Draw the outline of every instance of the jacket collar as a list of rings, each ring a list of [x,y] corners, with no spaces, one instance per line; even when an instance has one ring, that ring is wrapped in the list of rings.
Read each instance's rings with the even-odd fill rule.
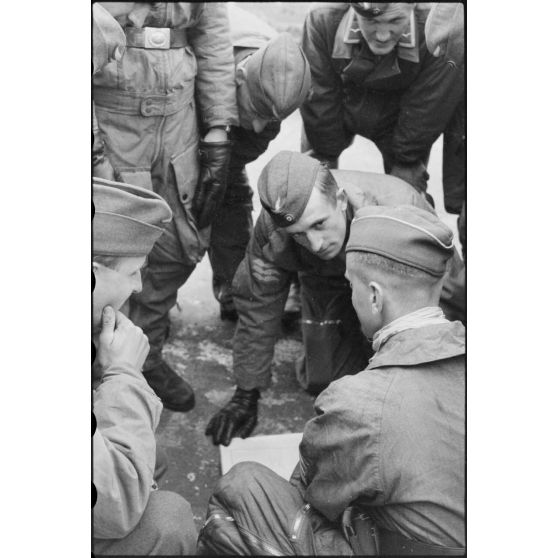
[[[349,7],[342,19],[338,27],[336,32],[332,54],[332,58],[350,60],[353,56],[354,47],[363,41],[356,15],[352,7]],[[387,69],[391,68],[394,74],[400,73],[399,66],[397,60],[398,58],[419,64],[420,59],[419,54],[419,41],[418,28],[415,13],[411,20],[411,28],[409,33],[403,35],[398,44],[397,48],[381,59],[385,61],[385,66]],[[383,62],[380,66],[384,66]]]
[[[465,354],[465,328],[461,322],[457,321],[448,323],[426,326],[421,328],[405,330],[392,336],[370,360],[367,370],[388,366],[411,366],[451,358]]]

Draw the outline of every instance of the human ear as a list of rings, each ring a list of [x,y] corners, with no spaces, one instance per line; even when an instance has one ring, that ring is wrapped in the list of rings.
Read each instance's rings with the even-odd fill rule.
[[[344,211],[347,209],[348,201],[348,197],[346,191],[341,188],[340,187],[336,195],[337,203],[341,205],[340,206],[341,210]]]
[[[244,67],[242,66],[237,66],[235,73],[236,85],[240,85],[245,82],[246,82],[246,71]]]
[[[375,314],[381,314],[383,308],[384,296],[383,290],[381,286],[375,281],[371,281],[368,285],[369,291],[369,299],[371,311]]]

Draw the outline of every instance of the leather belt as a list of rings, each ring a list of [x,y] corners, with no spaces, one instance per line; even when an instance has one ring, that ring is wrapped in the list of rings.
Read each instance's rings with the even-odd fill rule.
[[[129,27],[124,28],[128,47],[148,49],[160,49],[167,50],[173,48],[183,48],[188,45],[187,36],[187,30],[184,28],[177,29],[148,27],[141,28]]]

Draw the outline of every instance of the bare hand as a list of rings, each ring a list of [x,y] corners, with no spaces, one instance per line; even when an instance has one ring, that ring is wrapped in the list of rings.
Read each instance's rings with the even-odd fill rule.
[[[133,324],[122,312],[115,312],[112,307],[108,306],[103,309],[102,320],[102,328],[100,333],[97,360],[104,373],[110,366],[121,365],[130,368],[140,373],[149,351],[149,341],[141,329]]]

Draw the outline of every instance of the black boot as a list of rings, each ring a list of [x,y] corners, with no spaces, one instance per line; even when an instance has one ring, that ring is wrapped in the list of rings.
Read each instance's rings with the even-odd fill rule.
[[[170,410],[180,412],[187,412],[194,408],[195,404],[195,396],[192,387],[178,376],[170,366],[163,360],[157,366],[143,372],[146,381],[162,401],[164,407]]]

